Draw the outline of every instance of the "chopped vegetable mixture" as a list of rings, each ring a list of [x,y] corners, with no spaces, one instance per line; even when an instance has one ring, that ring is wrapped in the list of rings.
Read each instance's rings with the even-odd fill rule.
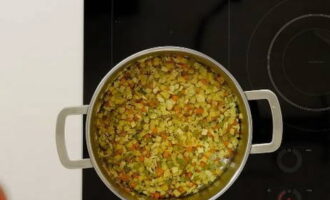
[[[99,146],[97,154],[101,159],[105,170],[118,184],[134,195],[138,193],[155,199],[180,197],[195,193],[215,181],[224,171],[228,166],[239,144],[240,136],[240,120],[242,116],[239,112],[237,104],[237,98],[227,84],[222,76],[212,71],[208,67],[189,57],[168,54],[170,55],[145,57],[132,64],[118,74],[114,81],[108,84],[106,89],[100,100],[100,104],[96,114],[96,141]]]

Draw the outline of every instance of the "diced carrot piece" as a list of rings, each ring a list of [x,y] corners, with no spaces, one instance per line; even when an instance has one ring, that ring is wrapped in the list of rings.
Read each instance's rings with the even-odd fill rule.
[[[130,185],[133,189],[134,188],[137,186],[137,183],[135,182],[131,182]]]
[[[120,83],[124,85],[126,83],[126,79],[124,78],[123,77],[120,81]]]
[[[208,159],[210,157],[211,153],[212,152],[207,152],[203,155]]]
[[[234,154],[233,150],[230,148],[228,148],[228,153],[229,151],[228,156],[228,158],[232,158]]]
[[[186,111],[188,111],[192,109],[192,106],[190,105],[186,105],[185,108]]]
[[[165,158],[169,158],[171,155],[172,154],[168,151],[164,151],[163,154],[164,159]]]
[[[184,154],[183,158],[186,163],[189,163],[191,160],[190,156],[185,156]]]
[[[209,131],[207,135],[209,137],[215,138],[214,137],[214,135]]]
[[[184,187],[179,187],[178,190],[182,193],[186,191],[182,188]]]
[[[175,106],[174,109],[174,110],[178,115],[181,111],[181,108],[179,106]]]
[[[154,108],[154,107],[158,107],[156,106],[160,103],[156,100],[151,100],[149,103],[150,106]]]
[[[140,162],[143,162],[145,158],[143,157],[145,156],[139,156],[138,159]]]
[[[189,146],[187,147],[186,148],[187,152],[191,152],[195,149],[194,148],[193,146]]]
[[[196,114],[202,114],[204,111],[204,109],[202,108],[197,108],[195,111]]]
[[[189,75],[184,75],[183,77],[186,81],[189,80],[190,76],[189,78]]]
[[[206,165],[206,163],[202,161],[201,160],[200,165],[201,167],[205,167]]]
[[[187,64],[183,63],[175,63],[178,65],[184,68],[189,68],[189,66]]]
[[[121,179],[123,181],[128,181],[129,180],[129,176],[123,172],[119,174],[119,179]]]
[[[157,167],[156,170],[156,175],[158,176],[162,176],[164,172],[164,171],[161,167]]]
[[[135,150],[139,148],[139,145],[136,143],[135,142],[132,146],[133,149]]]
[[[190,178],[192,175],[192,173],[191,172],[187,172],[185,175]]]
[[[167,137],[166,132],[163,132],[159,135],[165,140],[166,140],[168,136]]]
[[[205,85],[209,84],[208,83],[208,80],[206,79],[201,79],[200,81]]]
[[[188,182],[188,185],[191,187],[195,186],[196,184],[192,182]]]
[[[139,177],[139,173],[134,173],[133,172],[132,177],[135,178]]]
[[[158,133],[158,129],[156,127],[151,130],[151,131],[153,134],[157,134]]]
[[[151,196],[156,199],[159,199],[161,196],[159,192],[154,192],[156,193],[152,193]]]
[[[180,97],[176,95],[172,95],[171,99],[174,101],[177,101],[179,98]]]
[[[145,157],[149,158],[151,155],[150,151],[146,151],[145,156]]]
[[[123,150],[119,149],[117,150],[115,150],[114,154],[117,155],[121,155],[123,152]]]

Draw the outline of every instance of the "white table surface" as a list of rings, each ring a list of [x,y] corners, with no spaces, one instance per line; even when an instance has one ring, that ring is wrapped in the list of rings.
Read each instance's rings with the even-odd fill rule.
[[[81,200],[81,170],[69,170],[61,166],[57,154],[55,143],[55,122],[58,113],[62,107],[82,104],[83,48],[83,0],[14,0],[8,1],[0,0],[0,126],[0,183],[4,188],[9,200]],[[80,158],[82,150],[82,128],[81,117],[72,117],[68,122],[67,128],[68,136],[68,147],[70,155],[74,158]]]

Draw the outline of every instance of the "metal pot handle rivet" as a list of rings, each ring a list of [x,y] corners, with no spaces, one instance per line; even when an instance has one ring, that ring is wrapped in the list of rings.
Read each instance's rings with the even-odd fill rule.
[[[273,127],[272,140],[270,143],[258,144],[253,144],[251,148],[251,154],[268,153],[270,153],[276,151],[280,146],[282,141],[283,127],[282,115],[279,101],[277,97],[272,91],[268,90],[256,90],[252,91],[245,91],[248,100],[263,100],[261,99],[267,100],[270,106],[271,110]]]
[[[86,114],[89,106],[84,105],[86,106],[72,107],[64,108],[59,114],[57,118],[56,127],[56,141],[57,151],[61,162],[66,168],[73,169],[89,168],[93,167],[91,163],[90,159],[75,160],[71,160],[68,155],[65,139],[65,122],[67,117],[71,115],[79,115]]]

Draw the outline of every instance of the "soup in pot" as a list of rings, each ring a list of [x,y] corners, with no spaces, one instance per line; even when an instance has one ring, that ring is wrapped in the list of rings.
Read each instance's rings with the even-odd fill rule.
[[[214,72],[206,66],[192,58],[173,54],[145,57],[131,64],[117,74],[116,78],[108,85],[98,101],[100,102],[96,115],[95,128],[95,139],[98,146],[97,155],[102,162],[102,167],[120,186],[134,195],[139,194],[148,196],[156,199],[186,196],[197,192],[212,183],[219,178],[229,165],[239,144],[241,131],[240,121],[242,117],[238,108],[238,99],[221,75]]]

